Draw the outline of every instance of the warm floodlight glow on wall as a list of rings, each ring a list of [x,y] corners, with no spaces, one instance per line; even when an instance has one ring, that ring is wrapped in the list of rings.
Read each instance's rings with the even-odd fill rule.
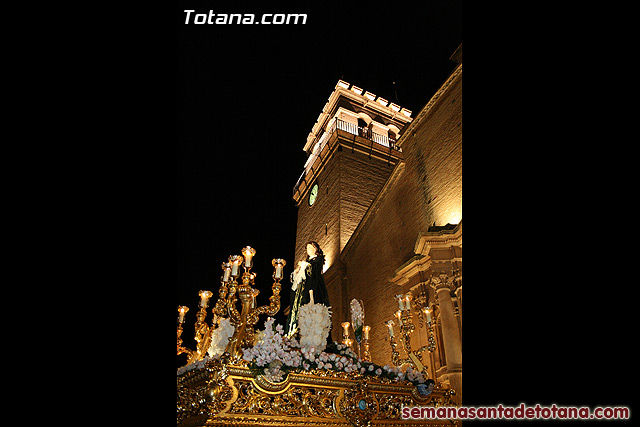
[[[457,224],[461,221],[462,217],[461,212],[458,210],[451,210],[449,214],[449,218],[446,223],[453,224]]]

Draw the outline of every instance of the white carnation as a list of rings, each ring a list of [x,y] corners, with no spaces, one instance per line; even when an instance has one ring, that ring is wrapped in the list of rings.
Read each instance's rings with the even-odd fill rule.
[[[211,341],[210,346],[207,352],[210,357],[214,357],[219,356],[223,353],[228,343],[229,339],[233,334],[235,329],[231,324],[229,318],[222,318],[219,323],[218,328],[213,331],[211,337]]]
[[[299,311],[298,320],[300,331],[300,346],[308,348],[314,347],[316,355],[321,352],[326,348],[326,341],[331,325],[331,314],[329,308],[322,304],[313,304],[309,303],[300,307]]]

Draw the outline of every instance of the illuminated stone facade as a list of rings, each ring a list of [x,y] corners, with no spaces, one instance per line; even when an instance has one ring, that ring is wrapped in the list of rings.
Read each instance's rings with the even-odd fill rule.
[[[412,120],[410,111],[342,81],[338,82],[304,147],[309,156],[304,172],[294,187],[294,199],[298,206],[296,262],[305,257],[305,242],[317,240],[327,256],[325,277],[333,310],[333,340],[341,340],[341,322],[350,321],[349,302],[352,298],[362,299],[365,310],[365,324],[370,325],[370,349],[374,363],[391,364],[391,353],[385,321],[393,319],[398,306],[394,295],[411,292],[417,306],[429,305],[434,309],[436,348],[433,353],[423,352],[424,363],[439,382],[450,384],[461,396],[462,228],[462,66],[461,62],[436,93]],[[415,318],[416,330],[412,335],[412,348],[418,348],[428,343],[424,325]],[[317,183],[318,187],[314,202],[310,206],[309,195]]]

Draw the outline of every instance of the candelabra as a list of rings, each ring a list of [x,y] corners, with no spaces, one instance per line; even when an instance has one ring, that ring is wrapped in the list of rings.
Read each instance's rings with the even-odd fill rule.
[[[343,327],[342,344],[346,345],[347,347],[351,348],[352,341],[349,337],[349,327],[350,323],[348,322],[342,322],[341,325]]]
[[[435,366],[432,353],[435,349],[435,341],[431,316],[431,308],[427,307],[423,307],[419,311],[424,315],[427,326],[428,334],[428,344],[412,351],[411,342],[411,335],[415,330],[415,326],[412,320],[411,307],[410,301],[412,297],[410,293],[405,295],[397,295],[399,309],[395,315],[400,326],[400,339],[407,357],[401,359],[399,353],[396,349],[397,345],[393,327],[395,323],[392,319],[384,323],[388,328],[392,356],[392,361],[395,366],[401,366],[404,364],[408,364],[418,371],[422,372],[425,377],[428,377],[428,373],[423,363],[422,354],[425,350],[429,352],[430,370],[435,381]]]
[[[362,342],[361,346],[362,348],[362,360],[370,362],[371,360],[371,356],[369,348],[369,338],[370,326],[366,325],[362,327],[363,331]],[[350,322],[344,322],[340,324],[343,326],[342,344],[343,344],[350,348],[353,342],[349,337],[349,330]]]
[[[369,336],[370,326],[364,326],[363,329],[363,334],[362,345],[363,351],[362,360],[370,362],[371,360],[371,356],[369,348]]]
[[[211,327],[204,322],[207,315],[206,311],[209,299],[213,294],[207,290],[200,290],[199,295],[201,299],[199,306],[200,308],[196,316],[194,339],[196,340],[196,350],[194,351],[182,346],[182,341],[181,337],[183,330],[182,325],[184,321],[184,317],[189,308],[185,306],[178,306],[179,315],[178,319],[177,340],[177,354],[187,353],[188,357],[188,363],[192,363],[203,358],[209,346],[211,335],[214,329],[215,323],[215,318]]]
[[[203,358],[210,345],[212,333],[219,317],[228,317],[235,329],[233,334],[229,340],[222,357],[224,361],[233,363],[239,361],[242,356],[242,347],[251,345],[253,341],[254,327],[260,315],[265,314],[272,316],[276,314],[280,308],[280,281],[284,276],[283,271],[287,261],[279,258],[271,260],[274,267],[272,293],[268,305],[256,307],[255,299],[260,291],[254,288],[256,273],[251,271],[255,249],[248,246],[242,249],[242,255],[231,255],[227,261],[222,264],[222,274],[218,300],[212,310],[214,317],[211,327],[204,322],[209,299],[213,294],[209,291],[200,291],[201,300],[195,328],[195,339],[197,343],[195,351],[182,347],[182,326],[188,307],[182,306],[178,308],[179,313],[177,334],[178,338],[178,354],[187,353],[189,357],[187,364],[192,363]],[[238,296],[241,303],[241,308],[239,312],[237,306]],[[240,266],[244,266],[244,273],[240,276]],[[237,283],[239,276],[242,283]]]

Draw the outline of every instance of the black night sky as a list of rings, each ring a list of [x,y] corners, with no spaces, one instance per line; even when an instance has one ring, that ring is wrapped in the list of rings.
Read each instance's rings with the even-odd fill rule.
[[[301,147],[339,78],[418,113],[457,65],[448,59],[462,41],[461,5],[459,1],[437,0],[410,5],[394,4],[392,13],[375,3],[357,7],[342,3],[322,9],[305,7],[302,2],[289,6],[229,6],[214,13],[308,13],[306,25],[186,25],[184,9],[193,9],[197,13],[208,13],[214,3],[186,2],[178,7],[176,19],[178,33],[177,57],[177,248],[176,305],[187,305],[192,309],[186,316],[184,342],[193,348],[192,331],[199,289],[209,289],[217,295],[222,262],[246,245],[256,248],[255,268],[261,303],[265,303],[271,292],[272,258],[282,257],[287,261],[286,276],[293,270],[297,209],[292,198],[292,189],[302,171],[306,156]],[[282,295],[283,309],[289,296],[284,286]]]

